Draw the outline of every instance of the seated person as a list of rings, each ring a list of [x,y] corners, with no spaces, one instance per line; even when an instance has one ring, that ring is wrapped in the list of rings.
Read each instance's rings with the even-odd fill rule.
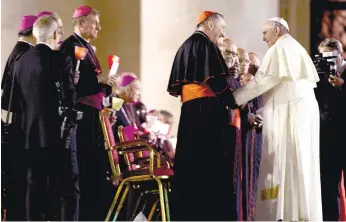
[[[119,141],[119,137],[117,132],[119,125],[124,127],[128,126],[132,126],[139,130],[140,132],[144,132],[144,128],[141,125],[140,118],[136,112],[134,105],[138,102],[141,92],[141,85],[139,80],[135,74],[131,73],[124,73],[119,76],[118,85],[117,83],[115,94],[113,96],[123,100],[123,104],[118,112],[116,110],[116,122],[113,128],[114,135],[117,141]]]

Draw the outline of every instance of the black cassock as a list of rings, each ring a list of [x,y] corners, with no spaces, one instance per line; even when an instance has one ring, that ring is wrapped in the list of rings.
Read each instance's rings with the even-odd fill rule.
[[[33,47],[34,46],[26,42],[18,41],[12,51],[8,58],[4,71],[3,78],[1,84],[1,88],[3,92],[1,99],[1,108],[5,110],[8,110],[11,89],[12,85],[13,77],[13,73],[14,65],[23,54]],[[14,86],[14,92],[11,107],[11,112],[17,113],[21,111],[20,103],[18,99],[18,90],[16,90],[17,86],[15,84]]]
[[[174,176],[171,201],[172,211],[172,220],[236,220],[235,198],[232,180],[234,151],[233,142],[228,133],[228,114],[225,106],[236,108],[231,89],[226,79],[227,67],[217,46],[202,32],[197,31],[185,41],[178,51],[174,60],[168,87],[168,92],[174,96],[181,96],[183,84],[192,83],[206,83],[217,96],[193,99],[182,104],[178,133],[178,137],[175,160]]]
[[[1,168],[4,174],[2,178],[2,183],[3,191],[6,196],[2,201],[3,207],[7,208],[7,220],[16,220],[20,221],[25,220],[25,207],[26,173],[23,146],[22,140],[17,138],[21,138],[21,134],[20,127],[21,123],[20,119],[21,115],[21,110],[18,90],[18,86],[14,83],[10,110],[12,114],[11,122],[12,124],[11,130],[9,136],[9,144],[1,148],[2,156],[2,164]],[[23,54],[33,47],[30,43],[18,41],[9,56],[5,67],[1,84],[1,88],[3,91],[1,98],[1,108],[8,111],[12,86],[13,78],[14,77],[13,72],[14,65]]]
[[[75,170],[71,168],[71,149],[64,149],[63,143],[60,137],[60,129],[62,120],[58,112],[59,102],[59,94],[56,87],[56,82],[61,82],[61,97],[62,105],[66,107],[72,107],[75,101],[72,67],[71,59],[65,58],[61,52],[54,51],[48,46],[44,44],[38,44],[32,49],[25,53],[16,64],[14,68],[14,73],[19,91],[22,110],[22,126],[24,146],[27,151],[26,158],[28,163],[27,188],[27,220],[51,220],[54,212],[52,194],[53,190],[57,193],[61,202],[61,213],[59,220],[75,220],[78,201],[78,181],[76,177]]]
[[[97,76],[97,71],[101,71],[101,67],[94,51],[90,44],[75,33],[74,33],[61,44],[60,51],[72,59],[73,67],[74,71],[77,63],[75,56],[75,46],[83,47],[88,49],[88,53],[84,60],[80,61],[79,69],[80,73],[79,81],[76,85],[77,100],[76,109],[83,112],[83,118],[78,124],[76,135],[77,141],[78,161],[80,180],[80,190],[81,194],[80,205],[80,220],[93,220],[97,221],[104,220],[112,200],[112,195],[114,188],[110,182],[106,180],[107,170],[110,172],[107,154],[104,148],[104,142],[99,119],[99,111],[102,107],[102,99],[96,103],[84,98],[91,96],[99,95],[103,93],[105,96],[111,92],[111,86],[98,83]]]

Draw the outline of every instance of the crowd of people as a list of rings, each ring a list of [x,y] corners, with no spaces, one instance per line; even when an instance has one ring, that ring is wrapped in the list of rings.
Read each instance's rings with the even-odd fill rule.
[[[264,24],[263,39],[270,47],[261,62],[255,52],[242,48],[238,48],[236,43],[225,35],[226,24],[222,14],[206,10],[199,15],[196,30],[180,47],[174,59],[167,90],[171,96],[180,97],[182,105],[177,137],[172,133],[173,115],[165,110],[147,110],[144,103],[140,101],[141,87],[140,79],[133,73],[127,72],[111,75],[102,69],[96,54],[96,47],[90,44],[101,29],[99,12],[87,5],[76,8],[72,16],[74,32],[64,40],[63,22],[57,13],[46,11],[22,17],[18,33],[18,40],[8,59],[3,75],[1,108],[11,113],[11,125],[8,114],[2,130],[8,137],[2,136],[3,152],[3,189],[2,204],[7,220],[68,220],[75,221],[104,220],[110,207],[119,183],[112,175],[99,115],[106,108],[110,110],[109,120],[116,142],[123,142],[117,130],[123,127],[133,127],[140,138],[148,142],[174,170],[169,198],[169,206],[172,220],[228,220],[232,221],[273,220],[307,221],[338,220],[342,210],[344,198],[339,190],[342,172],[346,170],[345,151],[342,151],[343,101],[344,92],[343,75],[346,66],[342,59],[342,44],[336,40],[326,39],[319,47],[320,52],[337,51],[338,75],[326,76],[317,72],[314,64],[305,49],[290,35],[288,23],[281,18],[271,18]],[[118,216],[118,220],[133,220],[136,199],[141,194],[131,188],[124,209]],[[137,165],[131,165],[137,158],[150,157],[143,154],[139,157],[135,155],[120,162],[121,171],[126,171],[128,164],[132,171],[142,169]],[[76,54],[76,47],[83,48],[87,54],[82,58]]]
[[[141,90],[140,81],[135,74],[126,72],[111,76],[102,70],[96,54],[96,47],[90,44],[90,40],[96,38],[101,28],[98,11],[87,6],[82,6],[76,9],[72,17],[74,32],[63,41],[63,22],[57,13],[44,11],[34,15],[23,16],[18,33],[18,40],[8,59],[4,72],[2,83],[2,108],[12,115],[11,124],[3,123],[3,132],[8,130],[9,137],[3,150],[3,189],[2,206],[6,212],[6,220],[97,220],[104,220],[115,192],[114,184],[111,180],[109,163],[104,146],[104,138],[100,127],[99,112],[106,107],[112,108],[112,104],[105,101],[117,98],[124,104],[111,117],[114,135],[119,140],[117,130],[118,126],[135,126],[137,130],[149,135],[149,139],[157,143],[155,147],[170,161],[174,160],[176,139],[172,133],[173,115],[165,110],[146,110],[146,106],[139,101]],[[75,46],[87,49],[86,57],[82,60],[75,55]],[[112,86],[116,89],[113,93]]]

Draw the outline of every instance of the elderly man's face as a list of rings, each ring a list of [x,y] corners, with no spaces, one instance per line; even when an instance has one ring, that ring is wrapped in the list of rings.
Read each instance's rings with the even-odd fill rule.
[[[279,33],[276,27],[275,27],[271,24],[270,23],[266,23],[264,26],[263,31],[263,41],[265,41],[269,47],[270,47],[276,43],[276,42],[279,38]]]
[[[232,42],[228,41],[224,41],[223,44],[223,48],[221,48],[221,51],[224,59],[226,63],[228,68],[232,68],[235,64],[238,57],[237,46]]]
[[[98,15],[88,14],[90,15],[86,16],[85,21],[81,24],[80,29],[81,32],[84,37],[88,39],[93,39],[97,38],[98,34],[98,33],[101,29],[99,17]]]
[[[130,86],[130,90],[128,96],[129,103],[130,102],[137,102],[139,100],[141,93],[141,85],[139,81],[138,80],[134,80],[134,82],[132,82]]]
[[[233,77],[238,78],[239,74],[239,62],[238,57],[237,46],[232,42],[228,40],[225,40],[223,43],[223,48],[221,48],[221,51],[226,64],[230,72],[230,75],[235,76]]]
[[[243,75],[248,73],[249,69],[250,62],[248,53],[243,49],[238,49],[238,55],[239,53],[238,59],[239,57],[240,71],[240,75]]]
[[[219,19],[212,20],[208,22],[208,26],[211,31],[212,35],[211,37],[211,41],[213,41],[218,47],[222,46],[223,41],[225,34],[225,28],[226,24],[223,18],[221,17],[217,18]]]

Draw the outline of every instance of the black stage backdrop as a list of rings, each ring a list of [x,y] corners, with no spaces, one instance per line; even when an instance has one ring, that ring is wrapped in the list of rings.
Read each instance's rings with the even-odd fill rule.
[[[311,51],[311,55],[315,55],[318,51],[317,50],[319,44],[326,38],[334,38],[340,41],[344,47],[344,51],[346,51],[346,0],[311,0],[311,41],[310,45]],[[346,59],[346,53],[343,54],[344,58]]]

